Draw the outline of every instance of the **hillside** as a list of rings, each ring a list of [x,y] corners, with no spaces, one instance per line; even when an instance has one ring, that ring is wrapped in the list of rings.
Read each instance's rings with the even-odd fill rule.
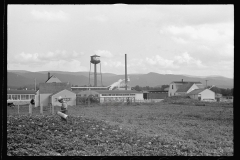
[[[165,74],[160,74],[151,72],[147,74],[129,74],[130,80],[129,85],[133,87],[137,85],[142,86],[148,86],[153,87],[162,85],[169,84],[173,81],[181,81],[183,78],[183,81],[199,81],[205,85],[206,83],[206,79],[208,80],[207,85],[214,85],[220,88],[233,88],[233,79],[228,78],[219,76],[211,76],[202,78],[198,77],[181,75]],[[14,71],[8,70],[8,86],[16,86],[20,87],[26,85],[34,84],[34,78],[36,78],[37,84],[46,81],[48,77],[48,71],[34,72],[24,71],[18,72],[20,71]],[[78,86],[88,85],[89,81],[89,72],[71,72],[53,71],[49,71],[51,75],[55,75],[57,77],[63,82],[69,82],[73,85],[80,85]],[[104,86],[108,86],[120,79],[124,79],[126,75],[118,75],[110,73],[102,73],[102,82]],[[101,76],[98,76],[98,86],[101,86]],[[91,85],[93,85],[93,74],[91,77]]]

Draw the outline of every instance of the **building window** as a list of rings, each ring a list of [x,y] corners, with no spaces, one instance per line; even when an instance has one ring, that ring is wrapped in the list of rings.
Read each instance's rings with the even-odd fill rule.
[[[26,100],[26,95],[21,95],[21,100]]]
[[[8,100],[11,100],[11,95],[8,95]]]
[[[30,99],[35,99],[35,95],[30,95]]]
[[[14,100],[17,100],[17,95],[12,95],[12,99]]]

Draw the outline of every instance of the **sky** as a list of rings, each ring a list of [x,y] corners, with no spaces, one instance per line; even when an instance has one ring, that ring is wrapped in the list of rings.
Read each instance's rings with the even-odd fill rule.
[[[137,5],[115,4],[113,5],[8,5],[7,12],[7,66],[8,70],[25,70],[34,72],[39,71],[61,71],[80,72],[85,71],[89,72],[90,68],[90,56],[95,54],[100,56],[102,73],[125,74],[125,54],[127,54],[127,70],[128,74],[142,74],[153,72],[164,74],[175,74],[199,76],[219,75],[224,77],[233,78],[234,42],[234,5]],[[97,65],[97,71],[100,72],[100,65]],[[93,72],[93,64],[91,69]]]

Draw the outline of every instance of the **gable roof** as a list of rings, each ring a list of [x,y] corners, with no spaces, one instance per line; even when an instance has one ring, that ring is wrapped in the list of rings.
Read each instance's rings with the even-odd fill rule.
[[[193,95],[198,94],[205,90],[204,88],[202,89],[196,89],[192,91],[189,93],[187,94],[189,95]]]
[[[36,94],[36,91],[34,90],[7,90],[7,94]]]
[[[53,94],[52,93],[58,92],[62,90],[67,89],[71,91],[71,85],[67,83],[63,82],[59,83],[39,83],[39,94],[49,93]]]
[[[66,90],[75,94],[77,93],[70,91],[72,90],[66,89],[62,89],[64,90],[58,91],[50,95],[51,96],[52,96],[61,92],[65,90]]]
[[[49,77],[49,79],[44,83],[48,83],[48,80],[49,82],[52,78],[56,78],[57,79],[57,83],[62,82],[55,76],[53,75]]]
[[[192,82],[184,84],[180,86],[179,86],[176,92],[186,92],[191,88],[194,83]]]

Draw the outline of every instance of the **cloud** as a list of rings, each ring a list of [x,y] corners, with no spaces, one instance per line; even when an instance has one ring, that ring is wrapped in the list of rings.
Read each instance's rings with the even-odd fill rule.
[[[44,11],[32,10],[31,13],[35,18],[45,20],[54,21],[63,20],[67,20],[68,18],[67,14],[65,12],[61,11],[62,10],[56,12],[48,11]]]
[[[45,53],[27,53],[23,52],[12,55],[9,54],[8,61],[14,63],[46,63],[50,61],[58,61],[63,59],[66,61],[70,61],[73,59],[75,59],[85,54],[83,52],[79,53],[75,51],[72,52],[74,53],[68,53],[67,51],[63,50],[57,50],[53,52],[52,51]],[[11,59],[10,57],[11,55]]]
[[[110,51],[104,50],[99,50],[95,51],[96,54],[100,56],[105,58],[109,58],[113,57],[113,55]]]
[[[158,55],[153,56],[152,58],[146,57],[146,62],[151,65],[157,65],[163,68],[178,68],[178,66],[177,66],[172,62],[174,62],[173,60],[165,59]]]
[[[180,56],[175,56],[174,59],[174,63],[179,64],[195,65],[196,66],[202,68],[206,68],[206,66],[202,64],[203,63],[199,60],[192,57],[186,52],[184,53]]]
[[[90,17],[90,16],[86,18],[89,20],[93,21],[104,22],[108,21],[108,17],[106,15],[100,14],[102,15],[98,15]]]

